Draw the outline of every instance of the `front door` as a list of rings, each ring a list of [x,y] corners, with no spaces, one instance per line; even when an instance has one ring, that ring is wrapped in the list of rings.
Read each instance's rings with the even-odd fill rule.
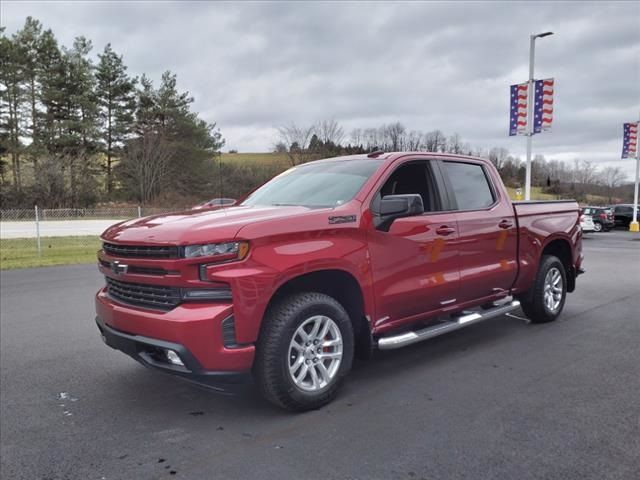
[[[456,241],[458,236],[454,214],[441,212],[441,200],[429,161],[409,161],[398,166],[387,179],[378,193],[380,197],[396,194],[421,194],[426,212],[422,215],[396,219],[387,231],[381,231],[371,227],[369,244],[377,317],[374,321],[374,328],[395,326],[425,314],[457,303],[459,279],[458,255]]]

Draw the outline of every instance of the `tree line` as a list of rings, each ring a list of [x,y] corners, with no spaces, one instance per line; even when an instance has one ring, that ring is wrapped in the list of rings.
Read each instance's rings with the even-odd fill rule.
[[[37,203],[50,207],[85,206],[104,200],[120,200],[150,203],[210,190],[216,179],[213,159],[225,142],[215,124],[207,123],[191,110],[193,99],[189,94],[178,89],[176,75],[168,71],[163,74],[157,87],[145,74],[139,77],[129,74],[122,58],[108,43],[94,62],[92,41],[78,36],[70,47],[60,45],[52,31],[44,28],[38,20],[28,16],[22,29],[10,36],[0,29],[0,198],[4,207],[31,205]]]
[[[422,151],[470,155],[488,159],[494,164],[507,186],[516,188],[524,186],[526,163],[503,147],[483,148],[473,147],[457,133],[448,135],[437,129],[429,131],[409,130],[400,121],[371,128],[353,128],[348,135],[337,120],[331,119],[306,126],[290,123],[278,128],[278,139],[274,147],[275,152],[286,153],[291,166],[320,158],[342,155],[369,153],[374,150],[391,151]],[[608,203],[621,200],[631,200],[632,187],[621,167],[608,166],[601,169],[591,161],[578,159],[571,162],[548,160],[542,155],[536,155],[532,163],[532,185],[542,187],[543,192],[562,197],[570,197],[582,202],[587,201],[589,194],[606,198]]]
[[[183,206],[194,200],[216,196],[240,197],[283,169],[281,165],[215,161],[225,141],[215,123],[207,123],[192,111],[193,97],[178,88],[176,75],[167,70],[156,84],[145,75],[130,75],[122,57],[108,43],[94,58],[92,41],[78,36],[70,47],[60,45],[52,31],[44,28],[38,20],[29,16],[20,30],[10,36],[0,27],[0,201],[3,208],[29,207],[35,204],[51,208],[91,206],[99,202],[116,201]],[[370,152],[375,149],[387,151],[428,151],[475,155],[491,159],[508,186],[521,186],[524,181],[524,163],[503,148],[478,148],[472,146],[457,133],[447,134],[438,129],[426,131],[407,129],[400,121],[369,128],[354,128],[348,134],[338,121],[331,119],[304,126],[293,123],[277,128],[277,141],[274,148],[294,165],[321,158]],[[617,167],[598,168],[591,162],[580,160],[570,163],[536,157],[532,171],[533,184],[542,187],[549,193],[585,200],[588,194],[606,196],[609,200],[630,198],[631,190],[621,169]]]

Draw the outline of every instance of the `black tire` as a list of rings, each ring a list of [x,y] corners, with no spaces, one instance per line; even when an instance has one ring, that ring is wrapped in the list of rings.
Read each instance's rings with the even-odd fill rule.
[[[279,300],[269,309],[264,318],[256,348],[256,354],[253,369],[253,374],[257,387],[264,398],[276,405],[292,411],[305,411],[319,408],[334,400],[343,378],[348,374],[352,366],[354,350],[354,339],[352,323],[347,313],[341,304],[328,295],[312,292],[304,292],[290,295]],[[342,340],[342,357],[334,377],[323,387],[316,391],[306,391],[297,385],[289,372],[290,344],[297,330],[306,320],[319,315],[329,317],[339,329]]]
[[[553,321],[559,316],[563,309],[566,300],[567,288],[566,272],[563,263],[556,257],[551,254],[542,256],[538,271],[531,291],[519,299],[521,303],[521,307],[526,316],[530,319],[532,323],[545,323]],[[550,309],[545,302],[545,284],[547,275],[552,269],[556,269],[560,274],[562,281],[561,298],[558,307],[554,309]]]
[[[596,233],[602,232],[603,231],[603,227],[601,223],[599,222],[594,222],[594,229]]]

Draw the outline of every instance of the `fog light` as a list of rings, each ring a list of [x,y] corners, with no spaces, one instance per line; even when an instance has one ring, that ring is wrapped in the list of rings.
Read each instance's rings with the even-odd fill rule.
[[[171,350],[166,350],[166,357],[169,362],[170,363],[174,365],[184,366],[184,364],[177,353],[175,351]]]

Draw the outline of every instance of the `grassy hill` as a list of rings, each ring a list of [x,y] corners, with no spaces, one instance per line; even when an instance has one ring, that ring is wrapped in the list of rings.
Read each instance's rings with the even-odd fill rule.
[[[280,153],[222,153],[221,156],[223,162],[234,163],[258,163],[281,166],[285,168],[290,166],[289,160],[286,154]]]

